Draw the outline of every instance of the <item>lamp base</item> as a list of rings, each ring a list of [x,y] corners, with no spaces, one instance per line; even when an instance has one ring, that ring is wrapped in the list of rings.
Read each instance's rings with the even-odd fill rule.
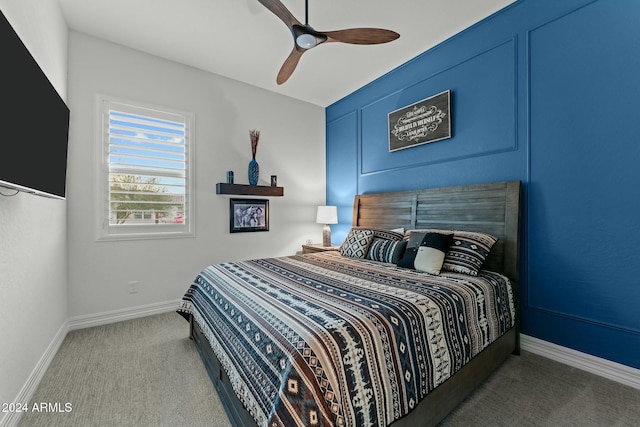
[[[328,224],[325,224],[323,228],[323,247],[330,247],[331,245],[331,232],[330,228]]]

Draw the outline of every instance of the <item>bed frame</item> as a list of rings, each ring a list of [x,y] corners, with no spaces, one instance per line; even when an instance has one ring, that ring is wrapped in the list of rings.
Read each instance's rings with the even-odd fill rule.
[[[393,423],[391,427],[435,426],[460,403],[511,354],[519,354],[519,307],[518,303],[520,203],[521,181],[495,183],[398,192],[356,195],[353,208],[353,226],[370,227],[417,229],[425,228],[487,232],[499,238],[485,264],[485,269],[502,273],[511,279],[517,311],[515,327],[485,349],[454,375],[427,395],[408,415]],[[233,425],[237,427],[256,426],[255,422],[236,396],[225,372],[200,329],[191,316],[191,336]]]

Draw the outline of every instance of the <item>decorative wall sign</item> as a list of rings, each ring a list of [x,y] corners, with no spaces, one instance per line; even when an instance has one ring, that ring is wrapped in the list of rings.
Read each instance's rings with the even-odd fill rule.
[[[242,232],[269,231],[269,200],[263,199],[230,199],[230,233]]]
[[[392,112],[388,113],[389,147],[389,151],[391,152],[427,143],[433,142],[451,137],[450,90],[438,94]]]

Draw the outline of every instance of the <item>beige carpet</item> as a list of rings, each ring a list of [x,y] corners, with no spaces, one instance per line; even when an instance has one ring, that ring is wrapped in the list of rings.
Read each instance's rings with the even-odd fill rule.
[[[524,351],[521,356],[512,356],[484,383],[441,423],[442,427],[484,426],[488,427],[503,426],[593,427],[640,426],[640,390],[629,387],[586,372]]]
[[[30,402],[56,402],[72,404],[72,411],[67,413],[29,413],[21,419],[20,426],[94,426],[98,427],[117,426],[208,426],[225,427],[230,425],[216,392],[206,372],[193,343],[188,337],[188,323],[175,312],[70,332],[64,341]]]
[[[21,419],[20,426],[95,426],[99,427],[188,426],[226,427],[230,424],[193,344],[188,337],[188,323],[175,312],[71,332],[66,338],[29,404],[42,402],[62,411],[50,412],[29,412]],[[640,391],[528,353],[512,356],[468,399],[442,422],[442,427],[484,426],[640,426]],[[66,403],[71,404],[71,412],[64,412]]]

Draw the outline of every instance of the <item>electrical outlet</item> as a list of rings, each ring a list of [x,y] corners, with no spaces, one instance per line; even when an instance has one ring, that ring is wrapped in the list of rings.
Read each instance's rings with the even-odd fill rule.
[[[139,289],[139,281],[129,281],[128,284],[128,291],[130,294],[137,293]]]

